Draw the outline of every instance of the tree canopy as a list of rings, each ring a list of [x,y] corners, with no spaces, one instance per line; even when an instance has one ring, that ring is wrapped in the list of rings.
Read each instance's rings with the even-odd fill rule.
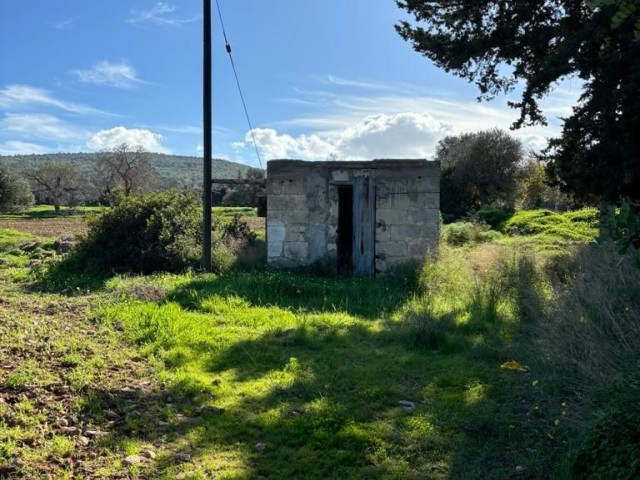
[[[24,175],[29,179],[33,191],[39,203],[53,203],[56,214],[60,213],[61,205],[74,206],[79,204],[85,197],[89,187],[87,182],[83,177],[78,167],[72,164],[63,162],[52,162],[43,164],[35,169],[28,169],[24,171]]]
[[[441,210],[446,220],[462,217],[484,206],[491,205],[509,209],[514,206],[517,190],[518,167],[523,158],[524,152],[521,143],[504,131],[496,129],[479,132],[445,137],[436,146],[436,158],[441,164]]]
[[[635,30],[640,18],[640,0],[545,0],[538,2],[507,2],[495,0],[457,1],[398,0],[397,4],[415,17],[415,22],[403,21],[396,25],[397,32],[418,51],[443,69],[477,84],[481,98],[490,99],[496,95],[522,88],[521,100],[509,103],[520,113],[513,128],[547,122],[538,102],[548,94],[559,80],[573,76],[583,80],[582,95],[571,116],[565,119],[561,137],[551,141],[545,155],[551,173],[562,188],[580,199],[618,202],[624,196],[638,197],[640,178],[640,137],[637,133],[640,122],[640,43]]]
[[[122,144],[112,149],[101,152],[96,160],[95,165],[98,187],[104,197],[119,189],[127,197],[132,193],[140,193],[149,189],[155,180],[156,174],[151,164],[149,152],[140,146],[133,147],[126,143]]]
[[[22,212],[34,204],[34,197],[31,191],[29,184],[10,167],[0,162],[0,213],[15,213]]]

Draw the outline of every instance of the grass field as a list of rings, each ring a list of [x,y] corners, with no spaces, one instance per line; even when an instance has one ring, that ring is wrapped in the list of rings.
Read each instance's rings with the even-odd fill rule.
[[[508,242],[507,232],[492,241],[465,241],[460,247],[443,244],[439,260],[426,265],[419,278],[345,279],[264,270],[230,272],[226,275],[197,274],[114,277],[98,289],[47,294],[38,290],[39,262],[54,258],[52,241],[14,230],[1,230],[0,243],[0,477],[52,478],[264,478],[499,479],[570,478],[570,455],[590,409],[584,391],[568,386],[548,350],[547,323],[574,285],[572,272],[579,276],[578,254],[585,247],[552,231],[554,248],[530,248],[523,242]],[[614,308],[630,308],[630,322],[637,321],[637,305],[623,299]]]

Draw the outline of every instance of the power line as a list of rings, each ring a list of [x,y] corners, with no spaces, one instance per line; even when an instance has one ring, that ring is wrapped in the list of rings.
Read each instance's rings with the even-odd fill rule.
[[[231,46],[228,41],[220,6],[218,0],[216,0],[216,5],[225,43],[225,47],[230,59],[230,61],[243,107],[245,115],[250,131],[254,147],[261,170],[263,167],[254,132],[246,104],[233,58]]]

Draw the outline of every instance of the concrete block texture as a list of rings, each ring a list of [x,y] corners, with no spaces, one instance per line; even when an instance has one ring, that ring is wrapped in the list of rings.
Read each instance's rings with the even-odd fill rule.
[[[359,269],[363,258],[370,258],[372,273],[383,274],[389,267],[408,261],[421,260],[428,251],[437,251],[439,222],[439,191],[440,171],[438,163],[421,160],[395,160],[306,162],[294,160],[273,160],[268,162],[267,177],[268,210],[267,215],[267,239],[268,263],[273,266],[288,267],[308,265],[318,261],[336,264],[340,249],[348,248],[348,243],[338,244],[338,230],[353,223],[353,232],[341,232],[342,239],[352,237],[354,251],[361,246],[360,232],[373,232],[373,241],[366,249],[370,254],[364,256],[357,250]],[[350,207],[354,217],[346,222],[339,222],[338,215],[346,215]],[[353,192],[345,197],[343,188],[350,186]],[[352,202],[350,206],[339,205],[346,201]]]
[[[301,266],[308,265],[308,244],[305,242],[284,242],[284,256],[292,260],[297,266]]]
[[[417,240],[421,239],[426,233],[426,229],[424,225],[416,224],[399,224],[397,225],[391,225],[390,228],[391,236],[390,240],[404,242],[408,243],[413,241],[414,239]]]
[[[386,260],[390,257],[407,257],[408,250],[407,243],[403,242],[393,241],[388,242],[376,242],[376,255],[383,255]]]

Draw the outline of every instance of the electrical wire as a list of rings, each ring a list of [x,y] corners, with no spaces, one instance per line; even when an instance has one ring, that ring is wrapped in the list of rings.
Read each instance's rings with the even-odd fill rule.
[[[264,169],[261,159],[254,132],[242,90],[232,54],[231,46],[228,40],[220,7],[218,0],[216,0],[216,5],[218,14],[220,21],[225,44],[225,48],[228,54],[234,75],[246,118],[248,124],[257,158],[261,168]]]

